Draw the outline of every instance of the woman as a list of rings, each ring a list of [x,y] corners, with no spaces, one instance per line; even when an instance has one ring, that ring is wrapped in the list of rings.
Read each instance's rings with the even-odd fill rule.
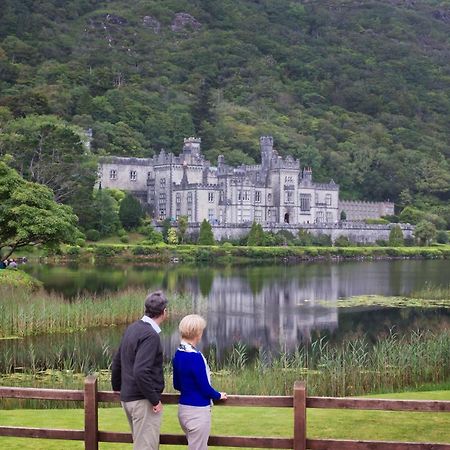
[[[179,330],[181,337],[181,343],[173,359],[173,387],[181,393],[179,403],[178,416],[180,424],[187,437],[189,450],[206,450],[211,426],[211,408],[212,400],[227,399],[226,393],[216,391],[211,385],[209,368],[203,354],[195,348],[201,340],[207,322],[200,315],[192,314],[184,317],[179,324]]]

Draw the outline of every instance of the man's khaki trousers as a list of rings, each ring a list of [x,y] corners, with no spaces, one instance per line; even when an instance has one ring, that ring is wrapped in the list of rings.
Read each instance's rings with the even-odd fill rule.
[[[159,450],[159,445],[160,431],[162,416],[162,412],[156,414],[153,410],[153,406],[147,399],[128,402],[121,402],[124,409],[131,428],[133,439],[133,450]]]

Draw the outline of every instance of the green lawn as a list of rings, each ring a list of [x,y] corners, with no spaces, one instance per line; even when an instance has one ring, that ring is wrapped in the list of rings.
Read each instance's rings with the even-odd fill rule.
[[[392,412],[309,409],[308,414],[308,438],[317,438],[416,441],[450,443],[450,413],[440,413]],[[212,434],[233,435],[292,436],[292,410],[281,408],[214,407]],[[59,428],[72,428],[83,429],[83,410],[8,410],[0,411],[0,425]],[[84,445],[80,442],[49,440],[6,438],[0,438],[0,447],[11,450],[28,449],[38,450],[75,449],[82,449]],[[106,408],[99,411],[100,430],[128,431],[128,426],[121,408]],[[450,401],[450,390],[378,395],[373,397],[380,398],[444,400]],[[181,433],[176,416],[176,406],[170,405],[165,408],[162,433]],[[100,449],[131,449],[131,445],[117,444],[101,444]],[[179,448],[174,446],[165,446],[163,448]]]

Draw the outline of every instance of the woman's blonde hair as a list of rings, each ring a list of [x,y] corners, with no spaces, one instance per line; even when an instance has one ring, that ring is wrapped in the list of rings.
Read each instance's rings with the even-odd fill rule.
[[[195,314],[191,314],[184,317],[180,322],[179,327],[179,331],[182,339],[192,339],[200,335],[206,327],[206,320],[199,315]]]

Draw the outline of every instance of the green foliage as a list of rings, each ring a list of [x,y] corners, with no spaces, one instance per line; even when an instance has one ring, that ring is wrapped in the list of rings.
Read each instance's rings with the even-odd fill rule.
[[[409,223],[414,225],[417,224],[425,218],[425,213],[416,208],[409,206],[408,206],[404,208],[400,214],[399,218],[401,222],[405,223]]]
[[[0,270],[0,287],[17,288],[27,291],[31,291],[36,290],[42,286],[41,282],[25,272],[21,270]]]
[[[133,195],[127,194],[124,198],[120,203],[119,211],[119,215],[120,221],[126,230],[130,230],[134,229],[139,225],[140,221],[144,215],[144,212],[140,203]]]
[[[436,236],[436,229],[435,225],[430,222],[424,220],[419,222],[415,228],[414,232],[414,236],[417,241],[422,245],[429,245]]]
[[[179,240],[183,245],[185,238],[186,233],[188,226],[188,217],[186,216],[180,216],[178,219],[178,234]]]
[[[348,247],[352,245],[348,237],[343,235],[341,235],[336,238],[334,242],[334,246],[339,247]]]
[[[173,245],[179,244],[178,243],[178,239],[177,230],[173,227],[172,227],[168,230],[167,239],[167,243]]]
[[[153,226],[149,225],[147,228],[147,233],[146,231],[147,238],[147,242],[150,244],[156,244],[164,242],[163,234],[162,233],[155,230]]]
[[[88,0],[64,3],[53,0],[38,2],[6,0],[0,20],[0,152],[13,154],[25,177],[33,176],[30,154],[39,148],[37,136],[42,133],[44,172],[55,174],[55,195],[65,192],[65,201],[74,207],[85,230],[91,228],[96,211],[88,206],[95,175],[95,156],[101,154],[150,156],[162,147],[179,152],[183,136],[200,135],[207,156],[212,162],[222,153],[228,163],[253,163],[259,159],[257,140],[260,134],[273,133],[280,153],[300,158],[303,165],[311,166],[318,181],[334,179],[340,184],[343,198],[391,200],[403,208],[412,207],[441,216],[450,226],[450,214],[444,210],[450,191],[450,171],[448,153],[450,103],[446,55],[449,51],[448,26],[440,12],[444,3],[431,0],[405,3],[397,1],[355,2],[336,8],[321,2],[297,2],[278,0],[276,9],[271,2],[235,0],[230,8],[228,2],[100,2]],[[174,15],[181,11],[190,14],[202,25],[173,30]],[[94,130],[90,150],[83,149],[80,128]],[[50,159],[52,147],[62,158],[59,173]],[[144,15],[156,20],[153,26],[143,21]]]
[[[169,229],[171,228],[171,222],[170,218],[167,218],[163,221],[162,226],[162,233],[164,241],[167,242]]]
[[[2,249],[7,248],[6,252],[1,255],[2,260],[8,258],[15,250],[25,246],[42,244],[53,248],[64,242],[71,243],[80,235],[76,227],[77,219],[70,207],[55,202],[51,190],[42,185],[26,181],[14,170],[0,160],[0,255]]]
[[[400,226],[396,225],[391,228],[389,235],[389,246],[396,247],[405,245],[404,244],[404,239],[402,230]]]
[[[100,233],[99,231],[94,229],[91,229],[86,231],[86,239],[90,241],[96,242],[96,241],[100,240]]]
[[[254,222],[253,223],[247,239],[247,245],[250,246],[259,246],[264,245],[265,241],[264,236],[264,232],[261,225]]]
[[[119,216],[118,212],[119,208],[118,202],[114,198],[107,189],[99,189],[95,194],[93,204],[94,208],[97,213],[92,223],[94,230],[95,228],[99,232],[101,236],[107,236],[115,234],[121,228]]]
[[[214,245],[215,242],[214,237],[210,223],[205,219],[201,223],[198,241],[199,246],[200,245]]]
[[[441,244],[447,244],[449,241],[450,240],[448,232],[443,230],[439,230],[436,235],[436,242],[440,243]]]
[[[298,230],[297,245],[304,246],[310,246],[314,243],[313,242],[314,239],[311,233],[306,230],[302,229]]]
[[[94,253],[96,257],[105,258],[113,257],[119,255],[123,252],[123,248],[115,246],[114,246],[99,245],[95,247]]]

